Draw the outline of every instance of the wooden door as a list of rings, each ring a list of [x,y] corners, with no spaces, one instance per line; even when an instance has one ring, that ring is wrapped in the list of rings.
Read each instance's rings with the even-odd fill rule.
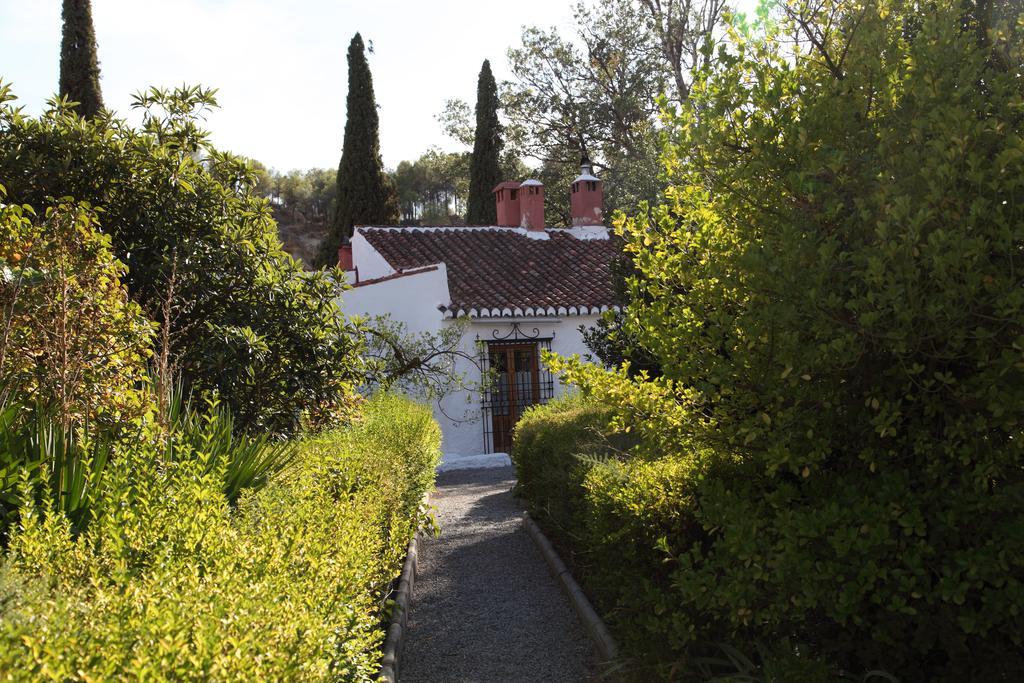
[[[526,408],[540,402],[539,359],[537,343],[517,343],[515,344],[492,344],[489,348],[489,362],[494,375],[494,384],[491,392],[493,448],[495,452],[510,452],[512,443],[512,431],[516,423]]]

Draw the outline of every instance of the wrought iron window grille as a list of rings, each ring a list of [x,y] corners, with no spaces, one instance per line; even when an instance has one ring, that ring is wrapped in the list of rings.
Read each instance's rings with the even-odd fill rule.
[[[485,450],[489,453],[510,450],[512,431],[517,420],[528,406],[549,402],[554,395],[554,377],[540,361],[541,351],[550,350],[554,335],[543,337],[538,327],[524,331],[518,323],[511,323],[511,329],[506,334],[499,328],[492,330],[491,339],[482,339],[477,334],[477,346],[482,377],[481,388],[481,403]]]

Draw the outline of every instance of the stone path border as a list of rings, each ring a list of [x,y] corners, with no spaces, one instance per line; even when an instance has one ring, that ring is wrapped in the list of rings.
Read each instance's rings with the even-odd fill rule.
[[[617,653],[617,647],[606,625],[596,611],[550,542],[528,513],[523,512],[524,525],[543,556],[551,572],[565,593],[595,646],[599,655],[607,662],[613,660]]]
[[[405,642],[405,636],[408,626],[408,613],[418,569],[418,554],[423,531],[418,529],[409,543],[405,562],[393,598],[394,602],[391,617],[382,650],[381,668],[378,673],[378,680],[388,683],[397,683],[399,675],[399,666]],[[429,505],[429,492],[424,498],[423,503],[425,507]]]

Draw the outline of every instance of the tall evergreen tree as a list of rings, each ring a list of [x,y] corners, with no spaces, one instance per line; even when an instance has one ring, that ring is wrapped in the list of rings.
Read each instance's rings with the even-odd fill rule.
[[[100,77],[90,0],[63,0],[63,29],[61,50],[59,91],[61,96],[65,96],[72,101],[79,102],[78,113],[85,118],[91,117],[104,107],[99,81]]]
[[[498,103],[497,86],[488,60],[484,60],[479,76],[476,109],[476,126],[473,152],[470,169],[470,182],[466,222],[470,225],[493,225],[496,221],[496,207],[491,190],[502,180],[499,159],[503,143],[501,137],[502,129],[497,116]]]
[[[330,238],[325,241],[321,259],[323,265],[334,263],[338,246],[351,237],[354,225],[371,224],[397,224],[399,220],[398,200],[391,179],[383,170],[379,147],[379,123],[370,70],[366,60],[363,40],[358,32],[351,41],[348,52],[348,78],[347,115],[342,154],[337,177],[336,209]]]

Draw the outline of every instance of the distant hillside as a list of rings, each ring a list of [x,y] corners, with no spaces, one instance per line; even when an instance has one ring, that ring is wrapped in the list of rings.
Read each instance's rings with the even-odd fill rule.
[[[293,212],[275,205],[273,209],[274,217],[278,225],[279,235],[285,250],[294,258],[300,261],[306,269],[311,269],[321,244],[327,235],[327,227],[325,223],[318,221],[314,222],[309,220],[300,212]]]

